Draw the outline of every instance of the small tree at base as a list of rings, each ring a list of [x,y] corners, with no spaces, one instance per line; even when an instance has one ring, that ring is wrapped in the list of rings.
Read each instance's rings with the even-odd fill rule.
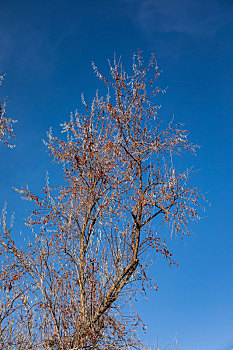
[[[62,131],[66,138],[54,137],[50,130],[46,144],[53,162],[62,165],[64,176],[61,185],[51,186],[48,178],[41,197],[32,193],[28,188],[17,190],[25,198],[35,203],[35,208],[26,222],[32,230],[35,240],[25,249],[20,248],[12,238],[11,229],[7,229],[5,214],[3,214],[3,228],[1,248],[5,263],[2,268],[2,292],[5,299],[1,319],[0,340],[2,349],[57,349],[61,350],[96,349],[136,349],[142,346],[136,335],[135,329],[140,322],[138,314],[130,315],[127,308],[122,309],[137,288],[144,289],[147,279],[146,252],[163,255],[170,265],[175,264],[165,242],[157,233],[157,226],[164,224],[170,232],[183,238],[189,232],[187,227],[189,220],[198,219],[199,197],[198,189],[188,185],[189,171],[180,173],[173,167],[173,158],[187,151],[195,152],[196,146],[188,142],[188,132],[179,125],[170,124],[164,128],[158,117],[158,107],[153,105],[153,99],[161,90],[154,85],[159,73],[155,55],[151,56],[149,63],[144,65],[140,52],[134,56],[131,76],[126,73],[120,60],[110,66],[110,79],[104,78],[93,64],[96,75],[108,88],[107,98],[95,96],[90,106],[82,99],[85,109],[83,116],[77,112],[71,116],[70,121],[62,125]]]

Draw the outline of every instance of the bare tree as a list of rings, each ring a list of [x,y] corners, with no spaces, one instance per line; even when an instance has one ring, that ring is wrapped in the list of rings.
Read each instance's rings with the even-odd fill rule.
[[[135,330],[141,319],[136,313],[130,314],[127,304],[136,289],[145,289],[147,278],[146,252],[163,255],[169,264],[174,264],[166,243],[157,233],[159,226],[164,224],[171,236],[175,234],[182,238],[189,233],[187,226],[189,220],[198,219],[199,197],[198,189],[189,185],[189,170],[180,173],[173,165],[176,157],[187,151],[195,152],[196,146],[188,142],[188,132],[178,125],[164,127],[158,116],[158,107],[154,105],[154,98],[161,90],[154,85],[159,75],[155,54],[151,56],[149,63],[144,65],[140,52],[134,56],[131,76],[126,73],[121,61],[110,64],[110,79],[103,77],[93,63],[94,72],[107,88],[108,93],[106,98],[95,96],[90,106],[82,99],[85,109],[83,115],[77,112],[71,116],[70,121],[62,125],[62,133],[67,137],[55,138],[50,130],[46,144],[53,162],[61,164],[64,174],[61,184],[52,186],[48,177],[41,197],[32,193],[28,188],[17,190],[25,198],[35,203],[35,208],[26,222],[36,239],[23,249],[12,239],[11,228],[7,229],[5,213],[3,217],[3,231],[1,240],[2,258],[5,262],[2,272],[2,290],[11,302],[10,307],[5,300],[3,307],[10,310],[2,319],[2,332],[1,345],[3,349],[55,349],[59,350],[98,349],[138,349],[142,345],[135,335]]]
[[[6,104],[6,100],[4,99],[2,100],[0,100],[0,142],[4,142],[3,143],[10,148],[11,148],[15,147],[9,143],[9,139],[14,138],[15,138],[15,135],[13,133],[13,124],[16,123],[16,120],[14,120],[6,116],[6,109],[5,111]],[[0,86],[4,77],[5,76],[0,76]]]

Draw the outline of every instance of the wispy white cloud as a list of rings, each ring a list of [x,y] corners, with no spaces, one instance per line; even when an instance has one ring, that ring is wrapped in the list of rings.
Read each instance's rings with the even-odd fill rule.
[[[123,0],[128,4],[131,9],[130,14],[131,19],[141,26],[142,29],[147,32],[183,33],[191,35],[202,35],[206,36],[215,34],[225,23],[233,19],[233,2],[230,0],[195,0]]]

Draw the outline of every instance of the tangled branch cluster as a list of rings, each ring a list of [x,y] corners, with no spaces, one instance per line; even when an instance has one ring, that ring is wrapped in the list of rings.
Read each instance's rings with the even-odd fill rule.
[[[0,339],[1,349],[32,349],[83,350],[96,349],[100,350],[139,349],[143,347],[135,335],[135,330],[141,321],[137,313],[129,312],[128,303],[136,288],[144,290],[147,279],[146,252],[162,255],[170,265],[175,264],[165,242],[157,233],[159,225],[165,224],[171,235],[175,234],[181,237],[188,234],[188,220],[198,219],[199,190],[189,185],[189,171],[180,173],[173,167],[173,158],[187,151],[194,152],[196,147],[188,141],[188,132],[179,125],[170,124],[164,128],[158,116],[158,107],[153,105],[153,99],[161,90],[155,86],[159,73],[155,55],[151,56],[149,63],[145,66],[140,51],[133,59],[132,74],[127,75],[121,61],[110,64],[110,79],[103,77],[93,63],[95,74],[108,88],[107,98],[100,97],[97,93],[89,107],[82,96],[85,111],[84,116],[77,112],[62,127],[62,138],[55,137],[50,130],[46,144],[53,162],[62,165],[64,177],[61,185],[51,186],[48,177],[42,199],[27,188],[16,190],[25,198],[34,202],[35,208],[26,222],[32,230],[35,239],[23,250],[12,238],[12,227],[7,228],[5,211],[2,218],[2,232],[0,246],[3,264],[1,270]]]
[[[10,148],[11,148],[15,147],[9,143],[9,139],[14,138],[15,138],[15,135],[13,133],[13,124],[17,122],[17,121],[10,118],[6,116],[6,112],[5,107],[6,107],[6,103],[5,99],[1,100],[0,101],[0,142],[3,142],[3,144]],[[0,76],[0,86],[4,77],[5,76]]]

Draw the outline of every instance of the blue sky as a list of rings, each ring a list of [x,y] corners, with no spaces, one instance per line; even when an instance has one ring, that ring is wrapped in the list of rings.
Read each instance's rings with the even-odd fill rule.
[[[82,90],[88,101],[100,85],[92,73],[91,63],[92,59],[102,72],[106,71],[108,58],[112,59],[114,54],[121,55],[126,66],[130,65],[133,52],[140,48],[147,58],[152,51],[157,53],[159,67],[163,71],[160,81],[160,87],[167,88],[167,92],[158,102],[162,104],[161,118],[169,121],[174,113],[175,121],[184,123],[190,132],[192,141],[201,145],[197,157],[184,159],[184,166],[193,166],[200,171],[193,177],[193,182],[201,188],[211,202],[202,220],[192,227],[195,235],[186,240],[185,244],[174,238],[169,244],[180,266],[171,269],[159,261],[152,266],[151,275],[160,287],[157,293],[148,293],[148,301],[139,302],[138,306],[148,327],[147,342],[154,345],[157,336],[161,344],[166,345],[171,337],[181,339],[182,350],[233,350],[233,293],[232,176],[232,150],[233,78],[233,0],[227,0],[101,0],[97,1],[85,0],[30,1],[0,0],[1,19],[0,24],[0,73],[6,73],[0,96],[8,98],[7,114],[18,121],[15,130],[17,135],[16,148],[12,150],[0,146],[0,207],[7,200],[9,213],[15,210],[15,237],[24,229],[21,218],[26,216],[27,203],[21,201],[17,194],[12,191],[12,186],[29,185],[36,193],[44,183],[45,173],[49,166],[49,159],[42,141],[51,125],[59,133],[59,124],[68,119],[70,112],[81,106],[80,97]]]

